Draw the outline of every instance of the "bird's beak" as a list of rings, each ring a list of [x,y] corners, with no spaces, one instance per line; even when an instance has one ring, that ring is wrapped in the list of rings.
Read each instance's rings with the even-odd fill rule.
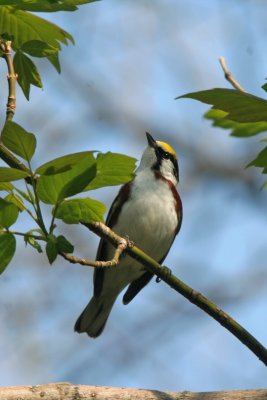
[[[150,147],[155,148],[157,147],[157,144],[153,137],[147,132],[146,133],[148,144]]]

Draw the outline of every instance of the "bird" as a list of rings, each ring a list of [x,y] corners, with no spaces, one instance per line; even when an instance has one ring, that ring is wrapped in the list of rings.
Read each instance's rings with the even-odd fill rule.
[[[117,196],[113,202],[107,217],[106,224],[115,232],[121,236],[126,237],[142,250],[161,264],[168,254],[173,242],[181,227],[183,214],[182,202],[176,186],[179,181],[179,171],[176,153],[168,143],[154,140],[151,134],[146,131],[147,145],[133,179],[121,187]],[[127,304],[149,283],[153,276],[141,263],[124,253],[121,258],[119,264],[111,268],[95,268],[93,281],[94,285],[93,296],[75,323],[74,330],[79,333],[87,333],[88,337],[96,338],[102,333],[112,308],[119,294],[127,287],[126,291],[123,297],[123,304]],[[101,238],[97,252],[96,260],[106,261],[112,259],[114,254],[114,247],[106,241]]]

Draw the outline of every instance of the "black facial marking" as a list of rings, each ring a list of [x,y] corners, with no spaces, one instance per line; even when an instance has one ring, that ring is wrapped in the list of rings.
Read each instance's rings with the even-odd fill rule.
[[[155,149],[155,155],[156,153],[157,160],[153,166],[152,169],[156,171],[160,171],[160,167],[162,163],[162,160],[171,160],[171,161],[173,165],[173,173],[178,182],[179,180],[179,171],[177,159],[172,154],[168,152],[163,150],[161,147],[157,146]]]

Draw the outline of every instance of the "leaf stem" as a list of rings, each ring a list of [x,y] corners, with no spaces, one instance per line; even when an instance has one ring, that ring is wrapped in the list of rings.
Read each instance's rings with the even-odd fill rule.
[[[52,234],[54,229],[54,223],[56,215],[57,210],[60,204],[61,203],[56,203],[54,208],[52,212],[52,218],[51,223],[49,229],[49,234]]]
[[[39,240],[46,241],[46,238],[44,236],[29,234],[30,233],[26,233],[15,231],[7,230],[2,232],[7,233],[9,233],[20,236],[32,238],[36,240]]]
[[[30,167],[30,163],[29,162],[29,166],[31,173],[31,180],[34,194],[35,200],[34,204],[35,204],[34,208],[35,208],[37,218],[36,221],[39,226],[44,233],[46,237],[48,236],[48,232],[45,225],[43,218],[38,195],[36,188],[36,182],[33,171],[32,171]]]

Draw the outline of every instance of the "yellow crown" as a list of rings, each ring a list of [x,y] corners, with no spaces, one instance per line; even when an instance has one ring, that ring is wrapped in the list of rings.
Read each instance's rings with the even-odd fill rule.
[[[162,148],[163,148],[163,150],[171,154],[176,160],[177,158],[177,156],[174,150],[173,149],[168,143],[160,141],[155,142]]]

